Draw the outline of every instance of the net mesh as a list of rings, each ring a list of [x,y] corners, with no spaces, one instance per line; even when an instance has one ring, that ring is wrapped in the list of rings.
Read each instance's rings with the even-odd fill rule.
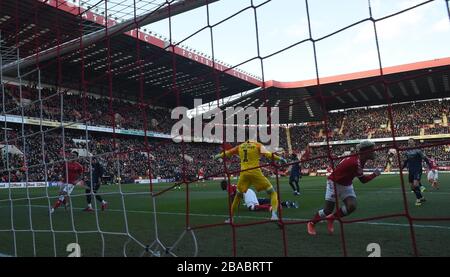
[[[417,233],[417,222],[447,222],[450,217],[431,217],[424,214],[411,212],[407,194],[408,189],[400,167],[401,198],[396,211],[381,215],[374,208],[370,216],[350,219],[339,218],[339,250],[326,248],[334,238],[312,243],[316,252],[309,252],[301,241],[307,239],[294,228],[303,227],[310,220],[286,217],[280,201],[278,225],[264,218],[241,215],[242,221],[223,223],[224,215],[209,214],[201,203],[210,196],[217,198],[202,181],[216,177],[225,178],[230,183],[239,172],[237,159],[225,159],[219,168],[212,167],[210,158],[220,150],[227,150],[231,146],[223,142],[220,148],[213,144],[185,142],[174,144],[169,133],[174,122],[167,107],[181,107],[194,97],[215,100],[218,107],[223,105],[223,98],[231,95],[230,90],[241,92],[248,88],[241,83],[226,88],[226,75],[233,76],[259,87],[260,108],[269,106],[270,98],[266,76],[274,57],[288,55],[292,49],[310,46],[309,64],[315,71],[314,88],[318,93],[291,102],[279,109],[306,108],[313,102],[318,103],[322,118],[316,129],[322,129],[326,146],[309,157],[305,154],[301,164],[327,164],[333,171],[338,161],[351,154],[337,156],[332,140],[337,137],[335,129],[350,121],[351,115],[337,119],[329,110],[329,103],[367,87],[376,86],[382,90],[373,89],[387,107],[384,112],[387,118],[392,142],[376,148],[375,152],[384,153],[393,148],[396,154],[392,164],[402,165],[402,154],[409,148],[396,138],[405,131],[396,124],[398,117],[389,88],[419,78],[426,78],[431,72],[394,80],[385,76],[378,26],[384,22],[430,5],[439,1],[425,1],[382,17],[373,16],[369,1],[368,16],[327,34],[314,32],[310,1],[304,1],[305,37],[271,50],[264,46],[267,23],[258,19],[272,1],[247,1],[217,20],[214,16],[214,1],[124,1],[0,0],[0,52],[2,101],[2,182],[0,239],[5,242],[0,249],[0,255],[23,256],[61,256],[73,251],[72,242],[81,246],[81,254],[95,256],[122,255],[127,256],[268,255],[358,255],[353,245],[370,242],[373,232],[362,238],[355,238],[355,234],[377,225],[407,226],[409,243],[403,242],[407,232],[397,232],[388,238],[399,237],[405,250],[402,255],[420,255],[418,238],[424,233]],[[336,92],[331,96],[323,94],[320,61],[320,45],[356,28],[369,25],[376,48],[377,78],[364,85]],[[254,37],[253,48],[247,58],[232,65],[219,61],[218,56],[223,53],[223,46],[233,40],[222,28],[224,24],[243,18],[252,27],[248,35]],[[75,188],[64,206],[49,213],[59,197],[58,190],[69,180],[69,168],[76,161],[84,168],[84,183],[90,190]],[[196,16],[201,13],[207,21],[192,33],[178,35],[178,16]],[[275,175],[274,186],[281,201],[285,197],[280,175],[291,163],[280,165],[273,161],[265,161],[260,167]],[[299,150],[311,137],[295,127],[288,130],[287,140],[301,138],[294,142],[281,141],[281,145],[292,145]],[[95,158],[105,169],[104,179],[115,185],[105,186],[96,193]],[[260,238],[272,242],[274,249],[267,254],[251,234],[265,231],[267,238]],[[183,46],[200,38],[210,54],[204,54]],[[448,138],[419,146],[425,150],[449,145]],[[151,31],[154,23],[161,20],[167,31],[165,36]],[[84,213],[86,195],[92,198],[92,211]],[[249,66],[258,70],[260,77],[249,74],[241,69]],[[204,65],[194,73],[185,61]],[[147,181],[148,186],[129,186],[137,180]],[[160,184],[161,179],[173,180],[175,175],[176,183]],[[197,168],[208,169],[203,177],[196,173]],[[216,248],[208,245],[212,239],[221,246]],[[449,11],[449,0],[439,2]],[[171,206],[169,201],[174,194],[177,205]],[[287,134],[282,131],[279,138],[284,140]],[[108,202],[96,201],[98,195]],[[225,203],[218,200],[213,208]],[[232,201],[227,197],[229,209]]]

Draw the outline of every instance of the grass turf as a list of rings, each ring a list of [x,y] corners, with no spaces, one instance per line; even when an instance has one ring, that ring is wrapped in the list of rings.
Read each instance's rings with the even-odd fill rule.
[[[83,256],[139,256],[145,252],[143,246],[152,244],[157,236],[165,247],[171,247],[184,232],[187,223],[194,228],[193,232],[187,232],[172,250],[177,256],[191,256],[195,254],[195,243],[198,243],[198,256],[233,256],[233,228],[225,224],[213,227],[195,229],[199,226],[221,224],[227,217],[228,200],[225,192],[219,189],[219,181],[189,184],[189,216],[186,216],[187,204],[186,186],[179,190],[170,190],[155,197],[156,209],[152,204],[148,186],[133,184],[103,186],[100,191],[109,203],[109,210],[90,213],[81,211],[85,206],[84,190],[77,188],[72,194],[72,209],[59,208],[50,218],[47,205],[53,204],[58,188],[36,188],[27,190],[18,189],[0,190],[0,254],[24,256],[68,256],[67,245],[78,241]],[[305,224],[285,225],[284,232],[273,222],[236,228],[237,256],[284,256],[283,236],[286,240],[288,256],[342,256],[343,252],[340,223],[336,222],[334,236],[327,235],[325,222],[317,226],[318,236],[312,237],[307,234]],[[406,216],[343,225],[346,249],[349,256],[368,256],[367,244],[378,243],[381,248],[381,256],[413,256],[413,251],[410,226]],[[355,188],[358,198],[358,207],[355,213],[344,220],[352,220],[375,216],[404,213],[405,211],[399,176],[385,175],[365,185],[355,180]],[[279,179],[281,199],[299,202],[299,209],[282,209],[282,216],[286,222],[309,219],[324,203],[325,177],[303,177],[301,181],[302,196],[294,196],[286,178]],[[414,221],[414,230],[419,256],[450,256],[450,221]],[[441,190],[435,191],[426,183],[427,190],[424,194],[428,201],[421,207],[414,207],[414,194],[406,187],[407,206],[411,216],[423,218],[450,217],[450,175],[440,174]],[[268,212],[250,212],[241,205],[235,223],[242,224],[258,222],[269,218]],[[157,192],[167,188],[169,184],[158,184],[153,186]],[[259,193],[257,197],[266,197],[265,193]]]

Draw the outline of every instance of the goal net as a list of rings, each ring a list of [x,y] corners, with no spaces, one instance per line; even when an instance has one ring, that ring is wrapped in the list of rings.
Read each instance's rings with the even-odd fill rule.
[[[244,1],[192,0],[0,0],[0,70],[2,103],[0,142],[1,153],[0,198],[0,256],[273,256],[368,255],[370,243],[386,243],[390,255],[421,255],[421,246],[426,254],[446,253],[437,240],[450,241],[448,234],[450,215],[449,210],[434,213],[412,211],[407,175],[383,175],[388,185],[380,191],[379,205],[386,201],[391,204],[380,208],[372,198],[377,189],[366,193],[362,187],[361,208],[367,210],[349,218],[338,218],[335,236],[313,241],[307,236],[305,224],[322,204],[325,178],[306,179],[301,198],[293,198],[286,176],[294,163],[289,158],[294,151],[301,159],[301,167],[313,176],[334,169],[341,159],[355,155],[355,143],[368,138],[377,141],[375,151],[380,159],[367,167],[402,173],[403,154],[410,149],[420,149],[450,169],[450,140],[447,120],[449,59],[435,61],[429,66],[401,68],[392,66],[408,63],[406,59],[392,57],[413,54],[394,45],[423,44],[423,53],[435,49],[441,57],[448,55],[448,38],[428,43],[425,34],[414,35],[414,29],[427,11],[436,16],[436,32],[449,33],[449,1],[405,1],[391,9],[384,9],[384,1],[346,3],[342,15],[332,10],[340,7],[330,1],[276,1],[248,0]],[[267,219],[267,214],[250,212],[241,205],[235,221],[227,223],[232,202],[220,188],[219,182],[236,183],[240,172],[239,159],[212,160],[215,155],[236,145],[236,141],[224,139],[231,130],[237,134],[262,127],[249,116],[242,116],[243,121],[218,124],[201,117],[218,108],[226,111],[237,107],[261,111],[277,143],[270,150],[289,160],[285,165],[269,160],[261,161],[262,172],[269,178],[279,198],[279,220],[275,223]],[[411,109],[398,105],[397,95],[415,100],[440,98],[431,120],[426,115],[432,105],[416,103]],[[214,128],[220,139],[198,139],[208,128]],[[407,32],[414,38],[402,43],[391,38]],[[341,110],[370,104],[379,110]],[[405,144],[410,136],[425,140],[415,146]],[[423,241],[431,229],[438,239],[428,244]],[[192,126],[182,130],[174,135],[174,126]],[[419,55],[415,60],[433,60],[425,55]],[[239,120],[239,111],[226,115]],[[444,191],[437,198],[436,203],[446,199]],[[347,76],[342,74],[357,71],[362,75]],[[271,81],[285,78],[291,83]],[[424,120],[414,120],[414,112]],[[335,14],[328,22],[326,14]]]

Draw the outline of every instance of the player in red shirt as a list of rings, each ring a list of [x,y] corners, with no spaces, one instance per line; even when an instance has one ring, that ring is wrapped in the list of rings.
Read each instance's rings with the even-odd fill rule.
[[[64,172],[65,172],[64,176],[62,177],[63,183],[60,190],[58,198],[53,207],[51,208],[50,213],[53,213],[55,209],[61,206],[61,204],[67,205],[68,198],[73,190],[74,186],[77,185],[83,186],[83,180],[81,179],[84,169],[82,165],[73,159],[78,158],[78,152],[72,151],[68,158],[72,161],[67,162],[64,166],[65,168]]]
[[[197,176],[198,174],[198,181],[205,182],[204,175],[204,170],[202,166],[201,168],[199,168],[198,172]]]
[[[271,204],[271,200],[267,198],[258,198],[253,190],[249,189],[245,194],[244,192],[244,203],[247,208],[251,211],[271,211],[272,209]],[[227,190],[231,201],[233,201],[237,191],[237,184],[231,184],[229,186],[227,180],[222,180],[220,185],[223,191]],[[282,207],[291,208],[298,208],[298,204],[296,202],[288,201],[282,201],[281,204]]]
[[[327,172],[326,176],[327,175],[328,176],[332,174],[333,170],[331,166],[328,166],[326,170]]]
[[[335,169],[327,179],[327,184],[325,200],[325,207],[317,212],[311,221],[307,223],[307,230],[310,235],[316,235],[315,224],[325,219],[328,221],[328,230],[330,234],[334,232],[333,222],[338,216],[343,217],[348,215],[355,211],[356,207],[356,196],[352,182],[356,176],[362,183],[366,183],[370,181],[381,174],[381,170],[377,169],[370,175],[364,175],[363,168],[368,160],[374,160],[376,156],[374,150],[375,144],[370,141],[363,141],[357,145],[357,155],[345,158],[337,165]],[[340,211],[333,212],[335,207],[335,202],[337,198],[342,200],[345,204],[340,207]],[[335,184],[336,185],[337,197],[335,194]]]
[[[436,161],[434,158],[430,158],[429,160],[430,164],[430,167],[427,178],[430,183],[434,189],[439,189],[438,178],[438,166]]]

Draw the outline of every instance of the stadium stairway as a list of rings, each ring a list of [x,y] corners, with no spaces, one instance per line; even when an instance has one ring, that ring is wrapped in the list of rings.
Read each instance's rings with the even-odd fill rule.
[[[442,113],[442,125],[443,127],[447,127],[448,125],[448,118],[446,113]]]
[[[339,130],[339,134],[342,135],[345,124],[346,118],[346,116],[344,116],[342,121],[341,126]]]
[[[290,131],[290,127],[289,127],[287,128],[286,129],[286,138],[288,149],[289,154],[293,153],[292,152],[292,147],[291,138]]]

